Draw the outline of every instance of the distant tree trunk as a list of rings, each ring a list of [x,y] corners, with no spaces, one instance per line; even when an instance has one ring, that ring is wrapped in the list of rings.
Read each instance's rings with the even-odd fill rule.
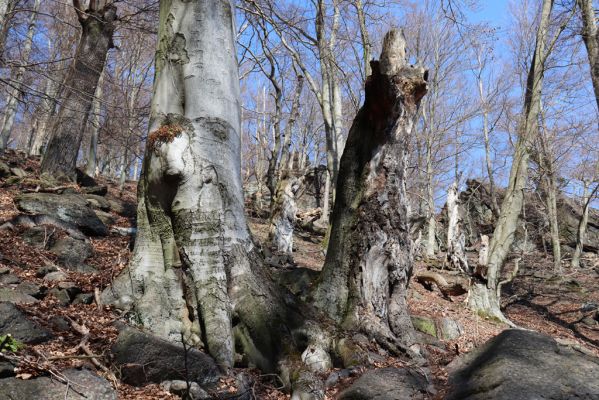
[[[14,122],[15,117],[17,113],[17,106],[22,93],[22,87],[25,71],[25,66],[21,65],[16,68],[14,75],[14,85],[10,91],[8,99],[6,103],[5,111],[2,129],[0,133],[0,151],[4,150],[8,145]],[[37,13],[40,5],[40,0],[35,0],[28,25],[28,29],[22,51],[23,65],[28,63],[32,47],[34,34],[36,29],[36,22],[38,15]]]
[[[489,112],[487,102],[487,98],[484,89],[482,76],[483,70],[483,64],[480,52],[482,49],[476,54],[479,68],[479,72],[477,76],[478,92],[481,105],[481,109],[483,120],[482,126],[485,152],[485,161],[487,173],[489,180],[489,185],[491,200],[491,206],[494,216],[499,217],[499,209],[495,187],[494,177],[491,156],[491,145],[489,133]]]
[[[55,114],[56,106],[56,98],[58,94],[60,86],[59,80],[48,78],[44,90],[44,96],[39,107],[36,111],[35,115],[37,123],[36,129],[33,131],[31,143],[29,150],[29,155],[40,155],[44,147],[49,132],[49,127]]]
[[[277,196],[273,207],[269,230],[269,240],[273,248],[282,255],[286,255],[290,261],[293,255],[293,235],[296,219],[297,208],[296,201],[296,196],[301,184],[300,179],[293,177],[284,177],[279,180]]]
[[[316,305],[345,327],[365,331],[384,345],[408,349],[413,343],[411,339],[412,325],[407,310],[406,295],[407,285],[412,271],[413,245],[410,236],[410,208],[406,190],[406,172],[408,156],[408,147],[420,101],[427,89],[426,80],[427,74],[424,69],[407,65],[405,58],[405,40],[399,31],[391,31],[385,37],[380,61],[372,63],[372,75],[367,79],[365,102],[353,122],[341,161],[339,177],[337,183],[337,195],[331,219],[332,226],[326,260],[316,288],[313,294]]]
[[[102,87],[104,74],[103,72],[100,76],[94,97],[92,108],[92,116],[90,126],[90,141],[88,151],[86,168],[85,169],[86,174],[93,177],[96,175],[97,166],[98,146],[100,127],[101,97],[102,99]]]
[[[16,0],[0,0],[0,59],[3,63],[4,57],[4,49],[6,40],[8,33],[8,28],[13,9],[16,3]]]
[[[240,164],[240,94],[233,21],[235,8],[229,0],[165,0],[160,2],[160,17],[153,97],[148,139],[138,191],[138,232],[131,264],[104,293],[105,302],[128,301],[134,313],[143,325],[159,336],[178,342],[183,339],[188,345],[203,346],[224,369],[232,368],[235,351],[246,354],[252,363],[266,371],[276,371],[278,361],[292,352],[301,360],[295,338],[299,337],[309,354],[329,354],[331,332],[320,330],[319,324],[310,319],[310,311],[268,278],[251,237],[245,217]]]
[[[447,195],[447,211],[448,217],[447,240],[446,265],[447,263],[451,269],[456,269],[465,272],[469,272],[469,267],[465,252],[465,237],[460,228],[459,208],[458,189],[458,182],[457,179],[450,185]]]
[[[72,177],[76,164],[78,154],[85,127],[96,89],[109,49],[113,47],[112,37],[115,28],[116,14],[116,8],[112,2],[99,9],[92,8],[83,12],[78,0],[74,0],[73,4],[82,28],[82,32],[73,64],[65,82],[60,108],[57,114],[52,130],[52,134],[42,161],[41,168],[42,172],[54,175]],[[91,5],[97,5],[95,0]]]
[[[588,217],[590,205],[592,199],[595,193],[599,188],[598,184],[593,191],[589,195],[588,190],[588,183],[585,181],[583,181],[583,192],[581,216],[578,224],[576,245],[575,250],[572,256],[571,265],[574,268],[580,268],[580,259],[584,248],[586,232],[588,221]]]
[[[522,120],[519,127],[519,135],[515,147],[509,179],[502,203],[499,217],[490,243],[487,263],[486,276],[476,276],[468,297],[468,305],[480,314],[509,323],[500,309],[501,273],[513,242],[524,200],[524,191],[528,175],[529,147],[531,141],[538,132],[538,120],[540,112],[540,102],[545,62],[548,53],[545,52],[545,43],[553,4],[553,0],[543,0],[540,22],[537,32],[535,49],[528,74]]]
[[[279,252],[286,255],[291,258],[293,245],[293,233],[295,224],[297,209],[295,196],[301,185],[301,180],[292,176],[292,172],[289,167],[290,160],[292,160],[290,152],[291,138],[292,132],[299,113],[300,103],[300,97],[303,86],[303,77],[299,76],[294,95],[290,115],[283,133],[282,148],[277,180],[277,189],[274,195],[271,204],[271,211],[269,233],[269,239],[273,247]]]
[[[580,6],[583,25],[582,37],[586,47],[590,66],[591,77],[597,104],[599,110],[599,32],[597,25],[595,11],[593,4],[593,0],[577,0],[579,6]]]
[[[370,39],[366,23],[366,19],[363,0],[356,0],[354,5],[356,8],[362,43],[363,59],[364,66],[363,75],[364,81],[371,74],[371,70],[370,66],[372,45]]]

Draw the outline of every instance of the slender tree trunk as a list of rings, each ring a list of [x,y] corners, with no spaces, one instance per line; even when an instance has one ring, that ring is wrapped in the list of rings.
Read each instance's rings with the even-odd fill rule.
[[[427,228],[426,251],[426,256],[430,258],[435,257],[436,245],[436,219],[435,212],[434,189],[434,173],[432,163],[432,142],[431,144],[427,138],[426,163],[426,180],[427,195],[426,199],[427,209]]]
[[[92,116],[90,126],[90,141],[88,151],[87,162],[85,171],[87,175],[95,177],[97,168],[98,144],[100,128],[100,116],[101,108],[102,88],[104,73],[102,73],[99,79],[94,98],[92,108]]]
[[[545,51],[545,42],[553,4],[553,0],[543,0],[541,16],[536,38],[536,45],[528,75],[522,119],[519,128],[519,135],[515,147],[509,179],[502,203],[499,217],[490,243],[487,263],[486,276],[477,276],[471,287],[468,299],[469,306],[480,314],[509,323],[502,313],[500,307],[500,293],[501,289],[500,280],[502,270],[513,242],[524,200],[524,191],[528,175],[529,145],[538,132],[538,120],[540,112],[540,102],[543,79],[544,66],[547,55]]]
[[[60,107],[52,129],[52,134],[42,161],[41,168],[42,172],[54,175],[60,175],[71,177],[74,171],[85,127],[96,89],[109,49],[113,47],[112,36],[115,28],[116,14],[116,8],[112,3],[98,10],[88,10],[84,13],[75,6],[82,28],[82,33],[70,73],[66,80]]]
[[[481,59],[481,55],[477,54],[479,69],[479,73],[477,77],[479,98],[481,104],[481,108],[483,119],[483,126],[482,124],[485,155],[485,161],[487,173],[489,180],[489,185],[491,200],[491,206],[495,217],[499,217],[499,208],[497,200],[491,156],[491,150],[489,130],[488,114],[489,114],[486,95],[484,90],[482,77],[483,69],[483,65]]]
[[[287,354],[303,350],[295,347],[292,335],[300,335],[307,348],[302,356],[296,353],[296,358],[304,360],[310,354],[323,354],[322,359],[326,361],[331,344],[329,332],[319,329],[320,324],[310,317],[311,312],[269,279],[252,241],[244,212],[240,162],[240,94],[233,23],[234,7],[230,1],[214,0],[165,0],[160,2],[160,19],[152,108],[147,147],[138,192],[138,232],[131,264],[103,294],[106,302],[130,302],[131,310],[146,327],[161,337],[180,342],[182,333],[187,344],[204,347],[224,369],[232,367],[236,349],[247,355],[251,362],[267,372],[276,370],[278,361]],[[331,366],[329,357],[327,363],[310,366],[321,371]],[[238,346],[234,349],[234,336]]]
[[[571,265],[574,268],[580,268],[580,259],[584,248],[586,232],[588,221],[588,217],[591,200],[593,197],[595,192],[599,189],[599,185],[598,184],[589,196],[588,189],[588,182],[583,181],[583,192],[581,216],[578,225],[576,245],[575,250],[572,256]]]
[[[58,81],[48,77],[44,91],[44,97],[41,102],[40,108],[36,110],[36,116],[37,126],[33,134],[33,136],[29,150],[29,155],[40,155],[45,145],[46,140],[48,136],[49,127],[55,114],[56,104],[56,98],[58,94],[60,85]]]
[[[363,59],[364,67],[363,75],[364,81],[371,74],[371,70],[370,66],[372,45],[370,39],[366,23],[363,0],[355,0],[355,6],[357,11],[358,21],[360,29],[360,33],[362,42]]]
[[[14,85],[9,95],[5,109],[4,119],[2,129],[0,133],[0,151],[4,150],[8,145],[14,122],[15,117],[17,113],[17,107],[22,91],[22,87],[25,71],[25,67],[22,65],[17,67],[14,76]],[[37,13],[40,5],[40,0],[35,0],[30,18],[29,17],[28,29],[24,44],[22,55],[24,64],[28,63],[32,47],[34,35],[36,28]]]
[[[6,39],[8,35],[8,30],[10,19],[12,16],[12,12],[16,3],[16,0],[0,0],[0,59],[3,63],[4,59],[4,50]]]
[[[426,72],[421,68],[408,66],[405,61],[405,40],[400,32],[393,31],[386,34],[380,61],[371,63],[373,72],[366,82],[366,100],[353,122],[341,161],[337,195],[332,215],[332,229],[325,264],[314,293],[315,304],[346,327],[365,331],[384,345],[408,348],[412,345],[411,338],[412,325],[407,311],[406,292],[412,269],[413,248],[409,224],[410,208],[406,190],[406,173],[409,143],[419,103],[426,92]]]
[[[599,32],[597,25],[595,11],[593,4],[593,0],[577,0],[579,6],[581,10],[582,21],[583,23],[582,37],[586,47],[590,66],[591,78],[598,108],[599,108]]]

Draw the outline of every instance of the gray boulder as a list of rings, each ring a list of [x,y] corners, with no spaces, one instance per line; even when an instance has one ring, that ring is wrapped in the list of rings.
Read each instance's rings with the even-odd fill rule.
[[[385,400],[428,399],[427,382],[426,378],[419,373],[408,369],[390,368],[384,368],[367,371],[348,388],[339,395],[338,400]]]
[[[217,381],[220,375],[219,369],[213,359],[199,350],[191,348],[187,350],[187,354],[182,346],[130,327],[125,327],[120,333],[115,343],[111,349],[115,363],[121,372],[121,379],[126,383],[136,386],[140,386],[150,383],[160,383],[166,380],[186,380],[186,374],[188,379],[203,386]]]
[[[3,302],[0,305],[0,335],[10,334],[18,341],[28,344],[36,344],[44,342],[52,338],[50,333],[36,323],[27,318],[25,314],[20,311],[14,304]]]
[[[584,400],[599,400],[599,358],[591,357],[566,346],[559,345],[553,338],[536,332],[511,329],[504,331],[458,361],[450,368],[451,375],[449,381],[451,388],[446,400],[567,400],[571,399]]]
[[[48,193],[28,193],[17,196],[14,200],[18,209],[23,212],[31,214],[45,214],[76,226],[84,233],[94,236],[103,236],[107,234],[107,228],[88,205],[84,197],[78,195],[68,194],[61,195]]]
[[[91,245],[88,241],[80,240],[66,236],[57,240],[49,250],[58,256],[58,262],[69,269],[77,270],[80,265],[93,254],[93,249]]]
[[[89,194],[101,196],[105,196],[108,192],[108,187],[105,185],[98,185],[94,186],[84,187],[81,188],[84,193]]]
[[[105,379],[88,370],[69,369],[62,372],[69,382],[68,386],[54,378],[42,377],[28,380],[24,380],[15,378],[0,379],[0,399],[15,400],[84,400],[117,400],[117,394],[109,382]]]
[[[30,295],[26,293],[22,292],[17,288],[5,287],[0,287],[0,302],[6,302],[18,304],[28,304],[37,302],[38,300]]]

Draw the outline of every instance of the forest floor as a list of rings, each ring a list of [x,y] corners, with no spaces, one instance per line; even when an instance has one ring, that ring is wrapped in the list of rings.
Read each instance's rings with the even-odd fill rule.
[[[504,291],[503,299],[506,316],[520,327],[539,331],[599,355],[599,327],[585,324],[585,304],[599,303],[599,259],[594,260],[594,266],[578,270],[565,269],[561,274],[554,273],[550,258],[540,253],[525,255],[520,263],[520,274]],[[89,347],[103,365],[110,366],[109,349],[118,334],[113,323],[121,317],[111,306],[98,306],[94,303],[61,305],[55,297],[49,294],[36,303],[19,305],[20,309],[53,333],[53,339],[43,344],[28,346],[19,353],[24,362],[18,374],[23,379],[49,372],[56,372],[69,367],[87,365],[97,369],[88,359],[75,357],[80,351],[81,334],[60,324],[60,320],[69,319],[90,328]],[[413,315],[436,319],[446,317],[458,322],[462,328],[462,335],[452,340],[431,339],[426,347],[432,375],[430,379],[438,392],[434,398],[443,399],[447,380],[447,366],[455,357],[472,349],[508,327],[480,317],[465,307],[465,296],[444,299],[437,290],[430,291],[412,280],[409,290],[409,307]],[[104,289],[127,264],[130,256],[130,238],[111,232],[108,236],[90,238],[95,254],[85,262],[94,267],[98,272],[84,273],[62,269],[83,293],[94,293],[95,288]],[[40,267],[56,264],[56,254],[27,244],[21,236],[25,228],[0,229],[0,268],[7,267],[20,281],[51,289],[60,283],[45,281],[38,273]],[[0,179],[0,224],[20,214],[14,203],[14,197],[26,191],[35,191],[39,183],[36,178],[40,163],[34,159],[24,160],[20,155],[9,153],[1,160],[12,166],[17,165],[28,173],[29,177],[18,180]],[[319,242],[321,238],[303,233],[296,235],[294,260],[297,266],[319,271],[324,261],[324,254]],[[177,399],[156,385],[138,388],[118,383],[119,399]],[[288,399],[289,396],[278,390],[272,382],[255,371],[247,371],[254,377],[256,397],[260,399]],[[134,207],[136,184],[128,183],[121,194],[115,184],[100,178],[97,183],[109,186],[108,196],[122,200]],[[250,227],[258,243],[266,241],[268,221],[250,218]],[[404,365],[401,360],[390,357],[382,357],[364,369]],[[350,376],[327,390],[326,399],[332,399],[358,376]],[[115,226],[126,228],[134,226],[134,219],[111,211]],[[431,264],[419,260],[415,267],[415,273]],[[221,385],[225,387],[231,383],[223,378]],[[108,375],[99,369],[98,374]]]

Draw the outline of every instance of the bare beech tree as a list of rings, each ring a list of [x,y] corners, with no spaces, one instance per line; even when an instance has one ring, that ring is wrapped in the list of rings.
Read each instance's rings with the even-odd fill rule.
[[[71,71],[65,82],[59,110],[52,128],[52,134],[42,161],[41,170],[46,173],[71,177],[74,171],[87,119],[92,103],[97,84],[104,66],[108,51],[113,45],[112,37],[115,27],[116,17],[116,7],[113,3],[102,0],[91,0],[88,9],[84,11],[81,7],[79,0],[73,0],[73,6],[82,28],[82,32]]]
[[[510,324],[501,311],[500,304],[501,287],[505,282],[501,280],[501,273],[513,241],[524,199],[524,191],[528,175],[528,165],[530,156],[529,147],[538,133],[538,120],[540,113],[540,103],[544,72],[547,58],[561,30],[560,29],[554,38],[547,44],[551,13],[553,6],[553,0],[543,0],[539,24],[537,29],[535,50],[529,67],[523,111],[518,132],[518,139],[515,145],[512,163],[508,185],[505,191],[498,220],[489,247],[486,274],[478,277],[471,286],[468,298],[469,306],[478,312]]]

